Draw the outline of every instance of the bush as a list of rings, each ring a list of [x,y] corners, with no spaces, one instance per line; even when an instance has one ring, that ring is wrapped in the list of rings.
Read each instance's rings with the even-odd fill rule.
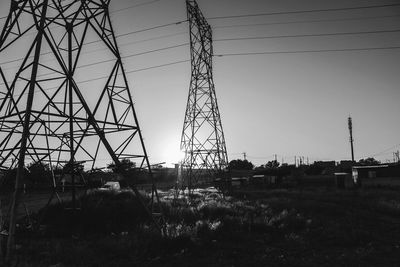
[[[150,219],[144,208],[140,203],[136,196],[133,192],[124,192],[120,193],[110,192],[96,192],[84,196],[80,199],[81,209],[77,210],[66,209],[64,205],[59,204],[51,206],[46,210],[40,211],[40,215],[44,215],[43,223],[47,225],[49,233],[60,235],[68,235],[72,233],[88,234],[99,233],[118,233],[133,230],[143,226]],[[67,202],[66,207],[71,205]]]

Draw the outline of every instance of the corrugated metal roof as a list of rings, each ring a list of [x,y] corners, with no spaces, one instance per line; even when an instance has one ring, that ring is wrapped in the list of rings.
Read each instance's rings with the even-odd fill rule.
[[[370,166],[353,166],[354,169],[362,169],[377,168],[386,168],[390,166],[388,165],[374,165]]]

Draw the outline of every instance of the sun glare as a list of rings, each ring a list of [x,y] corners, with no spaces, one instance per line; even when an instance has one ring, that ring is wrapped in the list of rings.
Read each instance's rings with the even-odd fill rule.
[[[184,152],[180,150],[179,145],[175,145],[175,143],[171,142],[169,142],[164,148],[164,150],[161,156],[162,156],[163,160],[164,161],[168,164],[166,165],[172,164],[176,164],[181,162],[184,158],[185,154]]]

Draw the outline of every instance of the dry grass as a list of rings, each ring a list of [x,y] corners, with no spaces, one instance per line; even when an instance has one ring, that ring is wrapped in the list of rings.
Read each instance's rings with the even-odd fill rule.
[[[58,215],[56,206],[48,221],[48,229],[41,235],[25,235],[22,239],[23,245],[19,253],[24,264],[31,263],[40,266],[61,263],[67,266],[262,266],[398,266],[400,259],[400,196],[397,191],[389,189],[370,189],[363,191],[310,190],[287,190],[278,189],[261,192],[238,192],[231,196],[224,197],[213,194],[198,195],[190,200],[182,199],[176,202],[166,200],[163,204],[165,215],[168,237],[163,237],[149,230],[147,220],[143,220],[135,199],[130,195],[97,195],[87,199],[81,199],[87,208],[79,220],[81,226],[76,228],[68,228],[68,218]]]

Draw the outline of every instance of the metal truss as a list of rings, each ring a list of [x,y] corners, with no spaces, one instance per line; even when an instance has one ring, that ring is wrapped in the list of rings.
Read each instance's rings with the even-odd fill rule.
[[[19,66],[10,70],[0,65],[0,169],[17,168],[15,199],[14,208],[18,205],[18,197],[21,192],[24,166],[30,162],[43,162],[53,166],[85,162],[87,168],[96,168],[112,161],[118,166],[123,159],[129,159],[135,163],[137,167],[151,173],[150,165],[139,126],[126,76],[110,19],[109,8],[110,0],[12,0],[10,10],[0,37],[0,55],[11,58],[22,57],[13,62]],[[94,75],[99,73],[103,75],[101,79]],[[71,176],[74,185],[74,174],[72,169]]]
[[[212,68],[212,58],[213,54],[212,37],[212,31],[210,26],[201,12],[195,0],[188,0],[186,1],[190,32],[191,64],[191,79],[182,135],[181,142],[181,150],[185,151],[185,156],[182,165],[183,170],[182,174],[183,182],[183,186],[187,186],[190,190],[195,185],[212,181],[217,175],[225,170],[228,164],[228,160],[224,136],[217,101],[213,79]]]

